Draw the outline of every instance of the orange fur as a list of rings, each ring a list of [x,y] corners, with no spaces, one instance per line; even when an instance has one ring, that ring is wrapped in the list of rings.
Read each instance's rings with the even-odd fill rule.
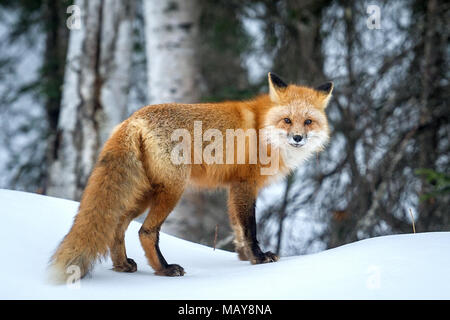
[[[151,105],[140,109],[116,128],[102,150],[82,197],[79,210],[71,229],[51,258],[51,266],[59,282],[67,279],[66,269],[71,265],[79,266],[83,277],[96,260],[110,252],[115,271],[136,271],[136,263],[127,258],[124,243],[124,233],[130,221],[150,207],[150,211],[139,233],[140,240],[150,264],[158,275],[183,275],[185,270],[176,265],[168,265],[159,251],[158,242],[159,228],[176,204],[188,185],[209,188],[228,187],[230,220],[236,235],[236,248],[241,259],[248,259],[253,263],[276,261],[278,257],[260,252],[253,230],[254,220],[254,202],[260,189],[276,178],[283,177],[293,168],[289,154],[306,150],[289,146],[283,138],[281,142],[268,144],[269,155],[276,149],[283,149],[276,161],[279,167],[276,175],[261,175],[261,168],[266,167],[261,163],[249,164],[249,138],[245,140],[245,164],[194,164],[194,153],[190,155],[192,164],[175,164],[171,162],[171,151],[178,141],[171,141],[171,135],[175,129],[186,128],[192,135],[191,145],[194,145],[193,121],[202,121],[203,133],[208,129],[217,129],[225,138],[227,129],[261,129],[272,126],[282,137],[294,134],[306,135],[312,131],[323,134],[323,143],[308,151],[305,158],[311,153],[320,151],[328,136],[328,127],[324,111],[331,92],[326,93],[309,88],[296,86],[278,87],[272,82],[269,74],[270,93],[248,101],[229,101],[220,103]],[[291,118],[292,124],[284,123],[283,118]],[[310,125],[305,125],[306,118],[314,120]],[[237,157],[237,149],[234,145],[235,161]],[[209,143],[203,142],[202,151]]]

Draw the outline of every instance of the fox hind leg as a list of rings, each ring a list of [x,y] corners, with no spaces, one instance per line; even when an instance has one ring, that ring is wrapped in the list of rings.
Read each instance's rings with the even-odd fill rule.
[[[140,202],[136,209],[128,212],[122,216],[116,228],[115,233],[115,238],[113,243],[110,249],[111,259],[113,263],[113,270],[119,272],[133,272],[137,271],[137,265],[133,259],[127,257],[124,238],[125,238],[125,232],[129,225],[131,221],[137,217],[148,208],[150,200],[146,199]]]
[[[114,242],[110,249],[111,257],[112,262],[113,260],[113,270],[119,272],[133,272],[137,271],[137,265],[133,259],[127,257],[124,240],[125,232],[129,224],[133,218],[131,217],[124,217],[120,222],[116,229]]]
[[[159,246],[159,234],[161,225],[176,205],[183,192],[184,184],[182,188],[179,184],[176,188],[173,184],[170,189],[165,187],[160,187],[158,191],[153,195],[150,205],[150,210],[139,232],[140,241],[150,266],[154,269],[156,275],[171,276],[183,276],[185,272],[183,268],[176,264],[168,264],[161,252]]]

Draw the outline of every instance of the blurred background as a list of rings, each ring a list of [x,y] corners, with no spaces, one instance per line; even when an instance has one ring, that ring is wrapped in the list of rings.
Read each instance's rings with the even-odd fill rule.
[[[335,84],[334,96],[327,110],[332,132],[331,143],[326,150],[285,180],[262,191],[257,204],[258,236],[264,248],[285,255],[311,253],[373,236],[413,232],[413,220],[417,232],[450,230],[450,176],[449,39],[450,3],[443,1],[398,0],[394,1],[301,0],[151,0],[120,1],[116,0],[0,0],[0,187],[38,193],[75,200],[79,199],[100,148],[114,126],[145,105],[163,102],[191,102],[245,99],[267,91],[267,71],[278,73],[287,82],[314,86],[331,79]],[[233,251],[232,236],[226,211],[226,193],[220,191],[204,193],[188,192],[163,227],[164,231],[189,240]]]

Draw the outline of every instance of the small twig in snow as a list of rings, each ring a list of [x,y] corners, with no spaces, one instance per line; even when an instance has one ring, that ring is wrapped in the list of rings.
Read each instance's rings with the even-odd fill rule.
[[[217,249],[216,248],[216,245],[218,233],[218,224],[216,224],[215,230],[214,245],[213,250]]]
[[[415,224],[413,214],[411,208],[409,208],[409,212],[411,217],[413,229],[413,233],[415,234],[416,232],[415,228]]]

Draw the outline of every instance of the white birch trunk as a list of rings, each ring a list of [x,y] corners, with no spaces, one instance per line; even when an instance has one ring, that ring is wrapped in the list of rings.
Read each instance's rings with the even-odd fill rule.
[[[199,5],[197,0],[144,0],[144,10],[146,29],[146,41],[148,74],[149,100],[150,104],[169,102],[198,102],[199,96],[199,76],[196,58],[199,24]]]
[[[97,0],[78,0],[74,3],[81,9],[81,30],[71,29],[68,51],[61,110],[58,126],[58,141],[57,158],[50,168],[49,173],[49,185],[47,191],[49,195],[76,200],[80,198],[101,147],[115,125],[126,117],[132,45],[132,21],[134,10],[133,1]]]

